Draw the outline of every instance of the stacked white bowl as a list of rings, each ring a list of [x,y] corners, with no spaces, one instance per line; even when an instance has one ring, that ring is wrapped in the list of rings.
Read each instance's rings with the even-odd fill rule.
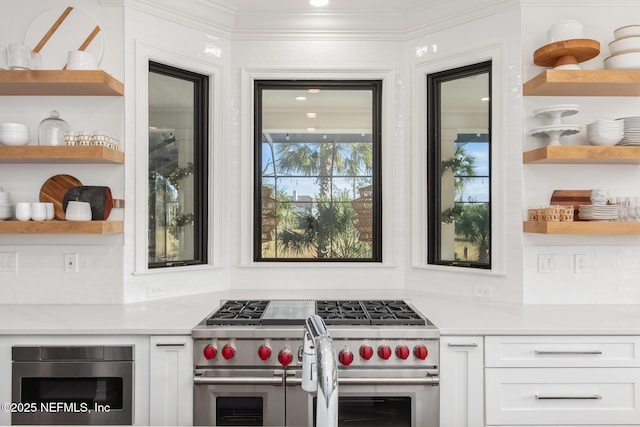
[[[624,122],[621,120],[610,120],[600,119],[587,125],[587,140],[591,145],[602,146],[611,146],[620,142],[624,136]]]
[[[614,32],[615,40],[609,43],[609,49],[611,56],[604,60],[604,69],[632,70],[640,69],[640,24],[638,25],[630,25],[618,28]]]
[[[0,220],[3,220],[12,218],[14,214],[14,208],[12,203],[11,205],[10,193],[5,192],[0,189]]]
[[[18,123],[0,123],[0,144],[13,146],[26,145],[29,141],[29,127],[26,125]]]

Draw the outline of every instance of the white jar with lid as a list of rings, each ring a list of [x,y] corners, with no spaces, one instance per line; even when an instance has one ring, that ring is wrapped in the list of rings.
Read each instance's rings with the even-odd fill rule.
[[[41,121],[39,128],[39,136],[38,143],[42,146],[60,146],[65,145],[65,134],[70,133],[70,127],[67,122],[60,118],[59,112],[55,110],[52,110],[49,117]]]

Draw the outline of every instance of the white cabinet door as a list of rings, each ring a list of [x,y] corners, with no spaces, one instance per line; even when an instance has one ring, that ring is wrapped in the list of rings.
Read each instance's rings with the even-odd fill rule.
[[[451,337],[443,336],[440,342],[440,427],[484,427],[484,397],[483,370],[484,366],[483,355],[483,337]]]
[[[150,409],[149,420],[151,426],[170,425],[192,425],[193,403],[193,372],[192,341],[190,336],[150,336]]]

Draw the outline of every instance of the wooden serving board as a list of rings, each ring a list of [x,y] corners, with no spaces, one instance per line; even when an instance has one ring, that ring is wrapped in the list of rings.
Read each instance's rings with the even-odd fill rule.
[[[578,210],[580,205],[590,205],[591,203],[590,196],[591,190],[554,190],[550,202],[551,205],[570,205],[574,206],[574,218],[577,219],[578,217]]]
[[[39,196],[40,202],[51,202],[54,206],[54,217],[58,220],[65,220],[65,215],[63,205],[64,196],[70,189],[78,186],[82,186],[82,183],[76,178],[70,175],[60,174],[47,179],[41,188]]]

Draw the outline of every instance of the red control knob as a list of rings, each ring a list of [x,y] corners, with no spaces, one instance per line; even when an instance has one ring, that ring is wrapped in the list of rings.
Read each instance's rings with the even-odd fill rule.
[[[397,357],[403,360],[409,359],[408,358],[410,354],[410,351],[408,347],[404,345],[400,345],[396,347],[395,352]]]
[[[266,345],[261,345],[258,350],[258,355],[260,359],[264,361],[268,360],[271,356],[272,355],[272,351],[270,347]]]
[[[414,347],[414,353],[415,357],[421,360],[425,360],[426,359],[428,355],[428,351],[425,345],[418,345]]]
[[[338,358],[341,364],[348,366],[353,362],[354,358],[353,353],[346,349],[341,351],[340,352]]]
[[[208,360],[214,359],[217,353],[217,349],[212,345],[208,345],[204,348],[203,353],[204,357]]]
[[[386,360],[390,358],[392,353],[392,351],[390,347],[386,345],[382,345],[378,347],[378,356],[383,359]]]
[[[362,345],[359,350],[360,357],[365,360],[369,360],[373,356],[374,352],[372,347],[367,345]]]
[[[288,366],[293,360],[293,356],[292,352],[288,349],[286,348],[282,350],[281,350],[278,355],[278,361],[284,366]]]
[[[235,348],[231,345],[225,345],[221,351],[222,357],[227,360],[228,360],[232,359],[235,355]]]

